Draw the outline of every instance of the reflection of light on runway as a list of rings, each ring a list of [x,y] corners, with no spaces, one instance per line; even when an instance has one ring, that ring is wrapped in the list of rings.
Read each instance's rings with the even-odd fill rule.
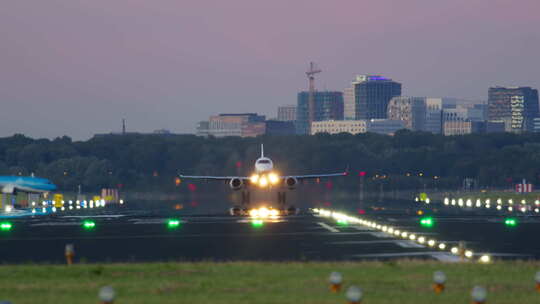
[[[251,223],[252,227],[256,228],[260,228],[264,226],[264,221],[262,220],[252,220]]]
[[[276,209],[264,207],[261,207],[257,209],[250,209],[248,213],[251,218],[260,219],[276,219],[280,216],[280,211]]]

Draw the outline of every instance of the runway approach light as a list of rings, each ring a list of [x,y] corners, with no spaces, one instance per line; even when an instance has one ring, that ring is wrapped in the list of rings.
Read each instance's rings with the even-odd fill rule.
[[[506,218],[504,222],[507,227],[513,227],[517,226],[517,220],[514,218]]]
[[[3,231],[10,231],[12,228],[12,224],[9,222],[4,222],[0,223],[0,230]]]
[[[330,291],[336,293],[340,291],[341,289],[342,284],[343,280],[342,274],[338,272],[332,272],[329,277],[330,289]]]
[[[485,303],[487,296],[487,292],[485,288],[480,286],[476,286],[472,289],[471,296],[474,304],[480,304]]]
[[[171,219],[167,221],[167,227],[170,229],[175,229],[179,227],[180,225],[180,220],[176,219]]]
[[[90,220],[86,220],[82,222],[84,223],[82,224],[84,229],[89,230],[94,229],[96,225],[94,221]]]
[[[100,289],[98,295],[100,301],[104,304],[109,304],[114,302],[115,297],[115,293],[114,289],[110,286],[105,286]]]
[[[423,227],[429,228],[433,227],[434,223],[434,219],[431,217],[424,217],[420,219],[420,225]]]
[[[353,285],[348,288],[346,292],[346,296],[349,303],[353,304],[357,304],[361,303],[362,297],[363,297],[363,293],[361,289],[358,287]]]
[[[433,289],[436,294],[439,294],[443,292],[445,288],[446,276],[444,272],[440,271],[436,271],[433,275],[433,280],[434,282]]]

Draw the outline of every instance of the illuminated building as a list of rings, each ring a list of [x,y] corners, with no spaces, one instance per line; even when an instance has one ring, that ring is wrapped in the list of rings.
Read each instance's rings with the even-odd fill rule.
[[[396,96],[391,99],[388,105],[388,112],[387,117],[391,120],[399,120],[403,121],[405,128],[411,130],[417,131],[421,131],[425,130],[426,112],[426,98],[420,97],[414,97]]]
[[[518,133],[526,131],[533,131],[533,119],[539,116],[539,106],[538,91],[529,87],[490,87],[488,93],[488,107],[487,112],[488,120],[492,122],[503,122],[505,125],[505,131]]]
[[[354,88],[355,108],[355,119],[382,119],[387,118],[387,109],[389,101],[394,97],[401,95],[401,84],[384,77],[376,75],[359,75],[353,84]]]
[[[343,132],[352,134],[365,133],[367,132],[367,122],[364,120],[342,120],[340,121],[330,120],[328,121],[317,121],[312,123],[311,130],[312,135],[319,133],[325,133],[334,134],[343,133]]]

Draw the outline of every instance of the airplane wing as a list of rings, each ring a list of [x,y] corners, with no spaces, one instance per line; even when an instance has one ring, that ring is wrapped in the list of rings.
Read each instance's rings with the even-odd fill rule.
[[[348,174],[348,172],[346,171],[344,172],[335,173],[323,174],[301,175],[297,175],[285,176],[279,177],[282,179],[284,179],[290,177],[298,179],[298,180],[311,179],[323,178],[330,177],[347,176]]]
[[[179,178],[184,179],[194,179],[211,180],[215,180],[228,181],[232,179],[249,180],[249,177],[237,176],[194,176],[178,174]]]

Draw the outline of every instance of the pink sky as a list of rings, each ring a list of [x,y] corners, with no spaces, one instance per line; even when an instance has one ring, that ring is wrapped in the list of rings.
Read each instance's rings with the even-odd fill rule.
[[[405,95],[441,97],[445,96],[486,99],[488,87],[494,85],[518,85],[540,87],[540,0],[454,0],[450,1],[416,0],[377,1],[279,0],[178,1],[166,0],[54,0],[40,1],[18,0],[4,2],[0,8],[0,102],[0,136],[22,133],[35,137],[71,136],[76,139],[87,139],[95,133],[119,130],[121,118],[127,118],[129,130],[147,132],[164,127],[175,132],[193,132],[195,123],[219,112],[257,112],[273,117],[278,105],[296,103],[296,92],[308,86],[304,73],[310,60],[316,61],[323,71],[316,80],[319,89],[341,90],[348,86],[355,74],[379,73],[402,82]]]

